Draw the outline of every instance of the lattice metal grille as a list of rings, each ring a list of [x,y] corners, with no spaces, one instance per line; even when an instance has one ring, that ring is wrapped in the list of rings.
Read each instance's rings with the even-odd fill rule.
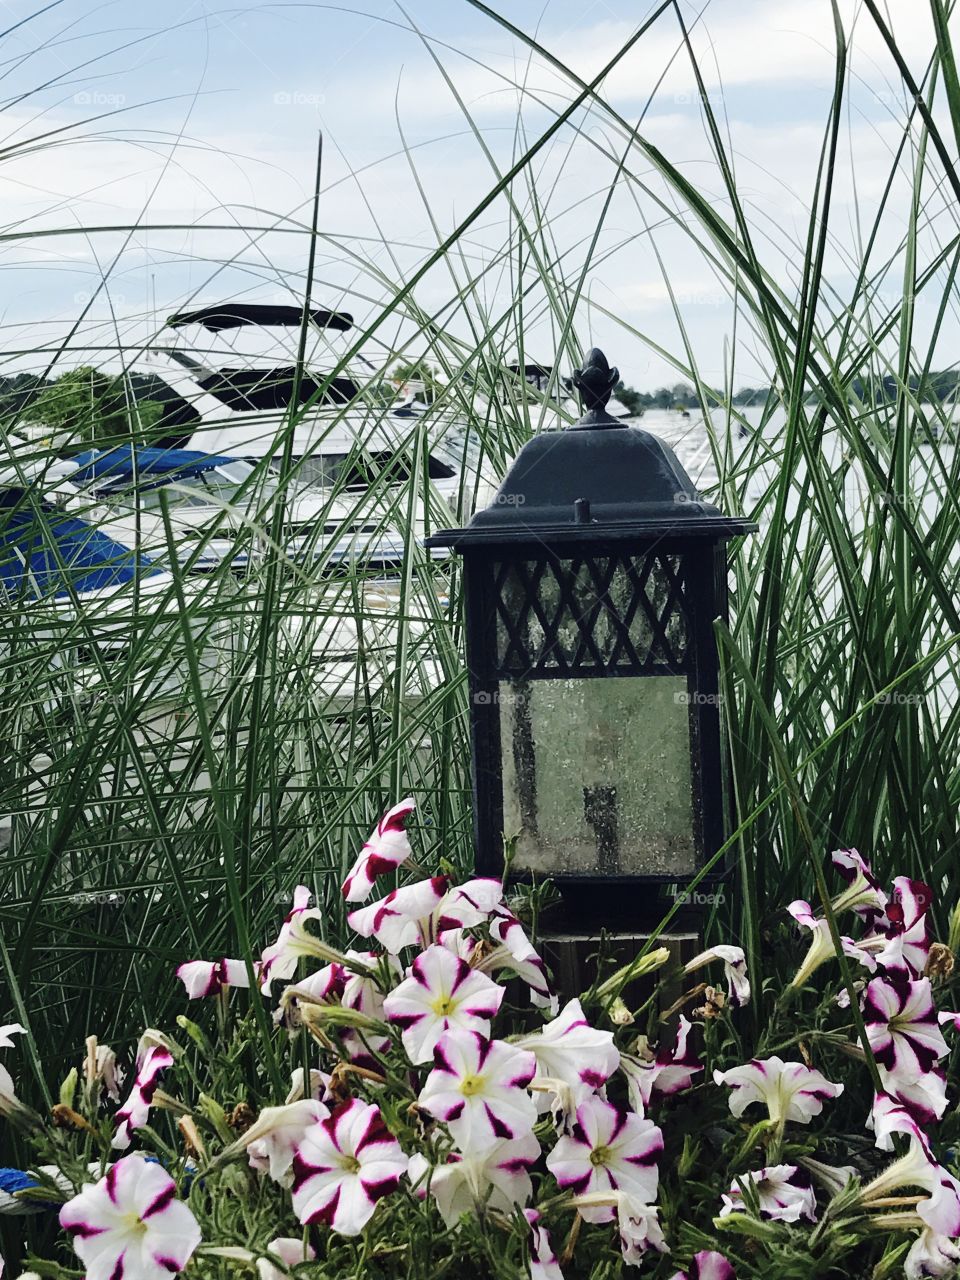
[[[683,557],[651,550],[641,555],[622,554],[540,558],[494,563],[493,569],[497,617],[497,665],[499,674],[516,677],[546,675],[557,677],[609,673],[651,674],[657,672],[685,673],[688,666],[690,623],[686,603]]]

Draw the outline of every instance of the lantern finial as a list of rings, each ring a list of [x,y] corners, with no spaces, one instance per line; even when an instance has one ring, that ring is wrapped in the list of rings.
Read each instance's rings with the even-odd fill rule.
[[[619,379],[619,369],[610,367],[603,352],[593,347],[587,354],[582,367],[573,373],[572,380],[580,395],[584,411],[581,418],[572,429],[590,429],[620,427],[626,425],[606,412],[606,405]]]

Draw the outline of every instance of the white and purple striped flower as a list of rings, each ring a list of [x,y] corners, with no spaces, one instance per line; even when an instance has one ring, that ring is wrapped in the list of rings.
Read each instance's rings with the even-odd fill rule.
[[[483,963],[483,967],[491,972],[500,969],[511,969],[530,989],[532,1002],[555,1013],[559,1003],[551,989],[544,963],[527,936],[518,918],[504,906],[497,906],[491,916],[489,926],[490,936],[501,945]]]
[[[787,1222],[797,1222],[802,1217],[815,1222],[816,1198],[809,1177],[794,1165],[785,1164],[766,1167],[746,1173],[732,1183],[728,1192],[722,1196],[721,1217],[743,1210],[745,1206],[742,1183],[752,1183],[758,1197],[761,1214],[766,1218]]]
[[[667,1248],[663,1232],[659,1222],[657,1205],[643,1203],[631,1196],[621,1193],[618,1197],[617,1216],[621,1250],[626,1266],[640,1266],[644,1255],[650,1251],[665,1252]]]
[[[516,1041],[517,1047],[532,1052],[537,1060],[537,1074],[532,1084],[543,1096],[542,1110],[550,1106],[550,1093],[564,1093],[563,1103],[574,1110],[584,1098],[602,1087],[619,1066],[620,1054],[613,1042],[613,1033],[595,1029],[586,1021],[579,999],[570,1000],[560,1014],[536,1033],[522,1037]],[[555,1082],[566,1086],[566,1090],[550,1089]]]
[[[838,1097],[843,1091],[843,1086],[829,1081],[818,1071],[797,1062],[785,1062],[776,1055],[764,1060],[753,1059],[746,1064],[724,1072],[714,1070],[715,1083],[729,1086],[732,1090],[729,1103],[732,1115],[739,1117],[750,1104],[760,1103],[766,1107],[771,1121],[782,1122],[790,1120],[805,1124],[821,1113],[824,1100]]]
[[[368,972],[344,971],[345,978],[340,1002],[344,1008],[352,1009],[380,1022],[386,1021],[383,993],[372,972],[380,958],[374,952],[346,951],[347,957],[358,965],[366,968]],[[350,1061],[359,1066],[374,1070],[382,1069],[377,1058],[389,1049],[391,1041],[389,1036],[369,1028],[350,1027],[341,1031],[341,1042]],[[401,966],[390,956],[388,968],[399,973]]]
[[[86,1271],[86,1280],[169,1280],[170,1275],[183,1270],[201,1241],[201,1231],[190,1209],[176,1198],[176,1183],[160,1165],[132,1154],[114,1163],[101,1180],[88,1184],[61,1209],[59,1219]]]
[[[631,1107],[640,1114],[644,1114],[654,1092],[668,1096],[690,1088],[696,1075],[703,1070],[702,1064],[698,1061],[688,1043],[692,1024],[681,1014],[673,1046],[665,1044],[659,1046],[655,1055],[646,1056],[622,1054],[620,1067],[627,1080]]]
[[[281,928],[276,942],[265,948],[262,954],[259,975],[262,989],[269,992],[274,979],[288,980],[293,977],[300,959],[304,957],[313,957],[328,961],[332,959],[330,948],[325,946],[304,927],[308,919],[320,919],[322,914],[319,909],[310,907],[311,892],[306,886],[300,885],[295,889],[292,907]]]
[[[884,1091],[913,1116],[921,1125],[928,1125],[942,1118],[947,1106],[946,1075],[942,1070],[931,1070],[913,1079],[908,1079],[890,1072],[881,1065],[878,1069]]]
[[[793,988],[802,987],[822,964],[836,957],[836,951],[826,918],[815,916],[809,903],[804,900],[796,900],[788,905],[787,910],[797,923],[811,934],[808,952],[789,985]],[[868,948],[846,936],[841,935],[840,940],[842,951],[872,972],[877,969],[877,962]]]
[[[219,993],[225,987],[250,988],[246,962],[236,959],[222,958],[216,961],[190,961],[179,965],[176,971],[176,975],[184,985],[188,999],[198,999]],[[259,963],[254,963],[254,974],[259,972]]]
[[[379,821],[376,828],[364,845],[342,888],[343,896],[347,902],[362,902],[367,899],[378,877],[401,866],[411,854],[411,848],[406,830],[406,822],[417,806],[412,798],[407,798],[389,810]]]
[[[537,1210],[529,1209],[524,1211],[524,1215],[530,1228],[530,1253],[529,1276],[530,1280],[564,1280],[558,1259],[552,1245],[548,1231],[540,1223],[541,1214]]]
[[[293,1268],[298,1265],[316,1258],[316,1251],[300,1238],[286,1237],[278,1237],[268,1243],[266,1247],[269,1254],[278,1259],[283,1265],[283,1271],[268,1257],[261,1257],[255,1262],[259,1280],[286,1280]]]
[[[622,1191],[646,1205],[656,1200],[658,1181],[657,1157],[663,1148],[662,1132],[654,1123],[631,1112],[624,1111],[594,1095],[584,1100],[577,1109],[576,1122],[570,1135],[561,1136],[545,1162],[561,1188],[568,1188],[578,1195],[594,1192]],[[590,1222],[612,1221],[615,1215],[613,1204],[581,1207],[581,1215]]]
[[[116,1149],[125,1149],[130,1145],[134,1131],[143,1127],[147,1122],[152,1101],[162,1072],[174,1064],[174,1057],[165,1047],[157,1046],[147,1050],[138,1065],[136,1077],[130,1094],[125,1104],[115,1115],[116,1130],[111,1145]]]
[[[921,882],[903,876],[895,878],[893,896],[888,903],[883,917],[877,921],[870,936],[860,940],[859,946],[875,956],[877,965],[889,973],[898,974],[906,978],[919,978],[923,976],[930,950],[930,940],[926,924],[926,910],[932,899],[931,889]]]
[[[834,913],[838,914],[845,910],[853,910],[866,924],[871,924],[885,913],[888,902],[887,896],[882,890],[870,866],[855,848],[834,851],[831,856],[832,862],[848,886],[832,903]]]
[[[409,945],[431,946],[447,930],[473,927],[486,921],[502,901],[502,886],[499,880],[481,877],[452,888],[448,877],[441,876],[407,885],[389,894],[383,899],[348,915],[349,925],[362,937],[375,937],[388,952],[396,954]]]
[[[453,1027],[489,1036],[491,1023],[501,1004],[506,991],[488,977],[470,968],[466,962],[444,946],[432,945],[415,958],[410,970],[410,976],[385,998],[383,1008],[387,1019],[400,1028],[403,1045],[412,1063],[421,1064],[431,1060],[440,1037]]]
[[[437,1044],[434,1057],[435,1064],[418,1099],[418,1106],[446,1124],[457,1145],[466,1154],[481,1151],[501,1139],[517,1139],[531,1131],[536,1120],[536,1108],[527,1090],[536,1070],[536,1060],[533,1054],[498,1040],[489,1040],[474,1032],[454,1029],[445,1033]]]
[[[735,1272],[732,1266],[726,1258],[718,1252],[710,1250],[699,1251],[695,1256],[687,1272],[676,1272],[669,1280],[735,1280]]]
[[[246,1149],[250,1166],[261,1173],[265,1173],[282,1185],[289,1185],[295,1153],[307,1130],[330,1115],[328,1109],[318,1098],[300,1098],[282,1105],[264,1108],[251,1126],[229,1150],[233,1151]]]
[[[516,1205],[526,1205],[533,1193],[529,1171],[540,1156],[540,1145],[531,1130],[516,1140],[501,1139],[481,1151],[465,1155],[451,1153],[445,1163],[431,1168],[425,1157],[419,1153],[410,1158],[408,1175],[416,1193],[423,1199],[428,1193],[434,1200],[446,1226],[453,1229],[463,1214],[480,1211],[485,1205],[509,1214]]]
[[[293,1208],[303,1225],[324,1223],[341,1235],[355,1235],[362,1231],[382,1197],[394,1191],[408,1166],[408,1159],[384,1123],[378,1107],[353,1098],[339,1107],[327,1118],[308,1129],[298,1147],[293,1164]]]
[[[954,1238],[960,1236],[960,1182],[937,1162],[922,1131],[908,1128],[910,1117],[887,1115],[882,1121],[892,1132],[908,1133],[909,1145],[907,1153],[896,1160],[861,1190],[859,1200],[861,1205],[868,1209],[874,1204],[885,1205],[890,1194],[907,1188],[920,1188],[929,1194],[916,1205],[916,1213],[921,1221],[934,1232]],[[875,1110],[875,1123],[879,1129],[881,1118]]]
[[[924,1227],[906,1255],[903,1266],[903,1273],[905,1280],[924,1280],[929,1277],[955,1277],[960,1269],[960,1249],[957,1242],[944,1235],[939,1234],[928,1227]]]
[[[683,973],[687,975],[716,960],[722,961],[728,988],[728,1001],[733,1008],[745,1006],[749,1002],[751,991],[747,973],[745,953],[742,948],[730,945],[717,945],[697,955],[684,966]]]
[[[930,979],[911,980],[894,976],[877,976],[866,986],[863,1010],[868,1038],[876,1060],[894,1077],[908,1082],[916,1080],[935,1069],[940,1058],[948,1054],[948,1047],[939,1028]]]

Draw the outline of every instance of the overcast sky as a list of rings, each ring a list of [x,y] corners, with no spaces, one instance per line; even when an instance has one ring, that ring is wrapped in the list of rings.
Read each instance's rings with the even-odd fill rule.
[[[4,101],[0,201],[4,370],[39,366],[43,356],[20,354],[63,342],[105,273],[109,282],[72,339],[68,365],[91,353],[99,363],[147,338],[165,314],[189,302],[292,299],[302,287],[318,131],[325,135],[316,301],[343,305],[364,318],[482,198],[518,151],[532,143],[575,95],[571,83],[465,0],[367,0],[362,6],[218,0],[62,0],[36,16],[37,5],[5,0],[0,7],[9,29],[0,46]],[[767,268],[790,291],[804,236],[834,78],[834,37],[830,0],[714,0],[704,6],[681,5],[736,164],[737,183]],[[647,189],[620,182],[608,207],[575,322],[580,339],[604,344],[629,381],[647,389],[678,377],[655,347],[683,356],[683,345],[664,277],[668,278],[703,375],[721,384],[731,357],[733,307],[682,224],[685,212],[637,152],[628,164]],[[851,284],[858,220],[867,227],[883,190],[903,115],[900,88],[879,38],[854,0],[841,0],[852,43],[850,101],[845,115],[828,272],[840,296]],[[604,82],[603,97],[729,216],[675,14],[664,14]],[[617,168],[607,155],[623,145],[598,112],[559,132],[513,195],[530,226],[534,194],[548,228],[536,251],[559,256],[572,291]],[[502,0],[492,6],[586,78],[595,75],[654,8],[635,1]],[[444,314],[462,337],[482,306],[497,315],[507,302],[518,255],[530,261],[501,198],[475,222],[450,266],[432,272],[414,292],[421,311],[441,314],[471,274],[480,278],[472,301]],[[887,0],[901,48],[920,78],[933,43],[920,0]],[[532,289],[524,332],[529,356],[552,360],[556,335],[542,318],[543,290]],[[758,381],[769,366],[763,347],[742,324],[736,336],[734,382]],[[881,237],[895,253],[910,187],[904,178]],[[513,354],[517,334],[503,327],[503,355]],[[635,333],[617,327],[605,313],[619,315]],[[659,199],[681,219],[672,226]],[[934,209],[929,243],[938,239]]]

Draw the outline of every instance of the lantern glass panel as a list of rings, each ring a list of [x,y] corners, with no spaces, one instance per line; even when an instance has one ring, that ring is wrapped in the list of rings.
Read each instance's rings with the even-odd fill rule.
[[[634,679],[545,679],[500,683],[499,693],[504,833],[518,838],[513,865],[516,870],[555,876],[572,875],[679,876],[695,874],[699,864],[698,824],[695,816],[688,687],[686,677],[665,675]]]

